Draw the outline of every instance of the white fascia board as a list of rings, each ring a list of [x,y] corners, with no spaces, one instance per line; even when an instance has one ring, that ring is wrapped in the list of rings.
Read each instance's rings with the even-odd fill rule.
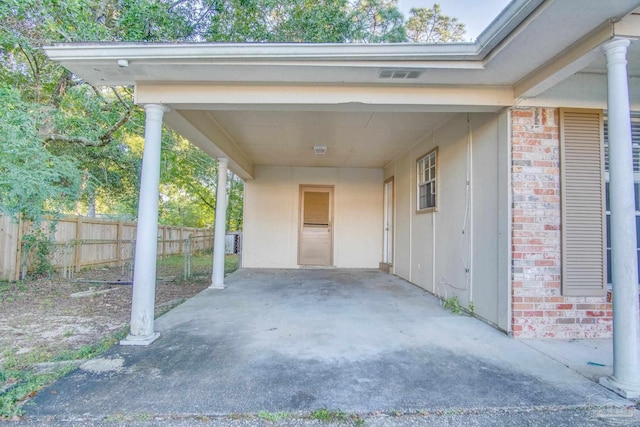
[[[136,104],[159,103],[169,105],[190,105],[194,108],[218,105],[257,105],[298,105],[302,106],[315,105],[329,105],[360,104],[370,106],[380,105],[385,106],[415,106],[419,108],[430,105],[439,106],[495,107],[499,108],[514,105],[513,88],[501,86],[476,86],[472,87],[459,85],[443,86],[384,86],[286,85],[252,85],[206,84],[170,84],[145,83],[136,85]]]
[[[134,43],[69,43],[45,47],[45,51],[52,60],[63,62],[72,61],[93,61],[125,59],[134,60],[138,59],[183,61],[188,60],[208,61],[231,60],[242,62],[247,61],[290,61],[363,61],[394,60],[405,61],[451,59],[477,59],[476,43],[423,44],[411,43],[383,44],[282,44],[238,43],[191,43],[179,44],[157,43],[152,44]]]
[[[487,27],[476,39],[476,44],[477,54],[484,59],[490,53],[510,35],[521,24],[532,15],[535,10],[545,1],[543,0],[512,0]]]

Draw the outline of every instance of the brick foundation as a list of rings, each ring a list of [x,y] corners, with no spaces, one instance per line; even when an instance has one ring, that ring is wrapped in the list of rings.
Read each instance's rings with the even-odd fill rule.
[[[558,338],[562,339],[611,337],[612,332],[612,307],[605,297],[563,297],[561,289],[561,216],[558,110],[550,108],[525,108],[512,111],[512,326],[513,336],[521,338]]]

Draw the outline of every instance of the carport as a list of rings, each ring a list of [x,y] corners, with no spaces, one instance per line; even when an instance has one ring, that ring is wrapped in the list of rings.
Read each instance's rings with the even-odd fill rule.
[[[405,216],[415,197],[395,198],[395,189],[410,189],[415,179],[410,175],[394,181],[385,200],[382,192],[391,172],[385,168],[422,141],[434,141],[434,132],[457,118],[451,127],[463,133],[443,138],[440,152],[445,160],[453,153],[457,163],[449,169],[454,174],[456,214],[442,213],[451,220],[443,234],[462,223],[465,210],[465,176],[472,161],[466,146],[467,134],[478,131],[475,142],[487,148],[478,150],[477,164],[493,163],[496,167],[486,168],[493,190],[476,193],[489,206],[486,215],[492,226],[477,225],[495,237],[499,173],[507,172],[507,121],[497,119],[501,110],[513,104],[513,88],[494,84],[497,74],[512,80],[510,66],[488,71],[481,60],[498,43],[495,39],[478,51],[476,43],[445,45],[370,45],[80,44],[47,48],[48,55],[95,84],[135,85],[136,102],[146,109],[145,150],[140,195],[134,291],[130,336],[123,343],[147,345],[157,338],[153,325],[154,266],[161,128],[163,122],[219,161],[216,236],[223,236],[226,167],[246,181],[243,254],[243,268],[297,268],[302,267],[377,268],[381,262],[392,266],[396,257],[405,264],[411,257],[396,256],[393,249],[409,245],[406,235],[395,235],[395,213]],[[493,264],[490,280],[475,279],[479,299],[475,309],[491,321],[508,329],[508,264],[496,260],[508,258],[507,233],[502,233],[501,249],[482,252],[492,258],[482,264]],[[310,249],[309,253],[321,246],[325,255],[304,260],[304,203],[321,190],[330,194],[319,224],[312,218],[310,228],[324,227],[325,242]],[[432,257],[416,248],[414,259],[424,256],[426,260],[407,267],[421,270],[414,280],[403,264],[399,275],[437,292]],[[221,240],[215,243],[212,288],[223,289]],[[511,29],[512,25],[495,27],[493,36],[505,36]],[[448,280],[473,281],[458,264],[460,274]],[[502,180],[500,203],[506,207],[507,181]],[[523,73],[524,65],[514,62],[512,67]],[[454,189],[442,183],[442,190],[452,194]],[[470,239],[465,240],[465,250],[470,253]],[[499,160],[498,137],[503,144]],[[463,304],[471,299],[465,294]]]

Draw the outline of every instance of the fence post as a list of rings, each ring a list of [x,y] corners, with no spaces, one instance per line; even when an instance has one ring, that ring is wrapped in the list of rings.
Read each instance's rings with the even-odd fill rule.
[[[123,225],[121,221],[118,221],[117,225],[116,236],[116,258],[117,266],[120,267],[122,262],[121,245],[122,233],[122,229]]]
[[[190,236],[184,240],[184,249],[183,253],[184,281],[191,277],[191,266],[192,244],[192,237]]]
[[[161,254],[161,258],[164,258],[166,255],[166,247],[167,235],[166,237],[167,231],[167,226],[161,226],[162,228],[162,237]]]
[[[18,222],[18,228],[16,246],[16,256],[15,263],[11,279],[16,281],[20,279],[22,260],[23,242],[22,242],[24,234],[24,222],[22,216],[23,215],[19,215]]]
[[[131,282],[133,282],[134,276],[134,271],[135,255],[136,243],[135,239],[132,238],[131,243],[131,256],[129,266],[130,264],[130,276]]]
[[[25,280],[26,279],[27,271],[27,261],[29,249],[27,247],[26,248],[27,244],[26,242],[22,242],[21,247],[22,245],[22,254],[20,262],[21,262],[20,274],[20,278],[21,280]]]
[[[243,233],[239,232],[237,236],[237,245],[236,250],[237,248],[238,262],[238,268],[242,268],[242,260],[243,246],[242,248],[243,242]]]
[[[76,219],[76,226],[75,245],[74,264],[74,268],[76,273],[80,271],[81,254],[82,246],[81,242],[82,232],[82,217],[78,216]]]
[[[72,249],[71,247],[71,243],[67,243],[64,247],[64,255],[63,253],[64,264],[63,269],[64,273],[64,277],[70,280],[71,279],[73,278],[73,273],[71,259],[71,253]]]

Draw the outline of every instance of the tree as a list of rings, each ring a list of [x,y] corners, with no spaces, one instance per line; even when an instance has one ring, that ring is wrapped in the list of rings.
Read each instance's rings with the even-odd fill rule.
[[[439,4],[435,3],[432,9],[424,8],[412,8],[410,11],[410,16],[405,25],[407,37],[411,42],[434,43],[442,43],[458,41],[462,41],[465,34],[465,25],[458,22],[457,18],[451,18],[441,13],[441,9]]]
[[[43,148],[38,137],[38,112],[32,109],[32,104],[22,101],[19,91],[0,85],[0,149],[2,153],[0,157],[0,212],[16,217],[21,215],[38,223],[46,213],[57,212],[67,209],[76,201],[80,178],[75,160],[68,156],[55,156]]]
[[[367,43],[375,43],[406,42],[406,32],[404,26],[404,18],[397,6],[397,0],[358,0],[354,7],[354,14],[357,26],[356,41]]]
[[[162,154],[160,217],[163,223],[170,225],[185,225],[197,227],[213,226],[216,200],[218,165],[213,159],[183,138],[168,129],[163,141]]]
[[[356,32],[350,9],[346,0],[221,0],[215,9],[215,13],[211,15],[211,25],[205,37],[208,41],[223,42],[283,42],[340,43],[350,41]]]
[[[193,9],[184,7],[186,2],[168,2],[144,0],[69,0],[8,0],[0,4],[0,18],[6,25],[0,26],[0,77],[2,82],[16,88],[21,102],[22,111],[29,111],[32,135],[22,135],[25,140],[3,138],[0,142],[8,153],[25,144],[49,159],[49,164],[68,167],[59,171],[68,173],[71,162],[75,167],[74,186],[65,185],[58,190],[66,192],[65,201],[73,199],[78,203],[77,208],[93,213],[96,205],[102,207],[102,213],[134,213],[137,203],[136,190],[140,165],[141,150],[137,153],[128,143],[133,135],[140,134],[144,127],[144,113],[133,105],[133,94],[129,88],[105,88],[91,86],[49,60],[42,51],[42,46],[59,41],[130,40],[139,41],[157,41],[186,39],[195,32],[190,23],[194,15]],[[49,186],[35,186],[34,190],[41,189],[41,196],[25,199],[21,206],[29,206],[32,214],[47,211],[52,205],[62,210],[55,187],[56,180],[42,174],[39,181],[48,182]],[[36,167],[21,171],[23,176],[30,175],[35,179],[44,172]],[[16,202],[1,200],[7,212],[16,213]],[[0,129],[11,129],[8,115],[0,116]],[[13,162],[11,171],[15,173],[28,163]],[[26,194],[14,191],[15,198]],[[69,203],[64,203],[65,211],[70,211]],[[179,7],[184,13],[174,13]],[[76,194],[68,193],[73,187]],[[30,206],[37,202],[40,206]]]

